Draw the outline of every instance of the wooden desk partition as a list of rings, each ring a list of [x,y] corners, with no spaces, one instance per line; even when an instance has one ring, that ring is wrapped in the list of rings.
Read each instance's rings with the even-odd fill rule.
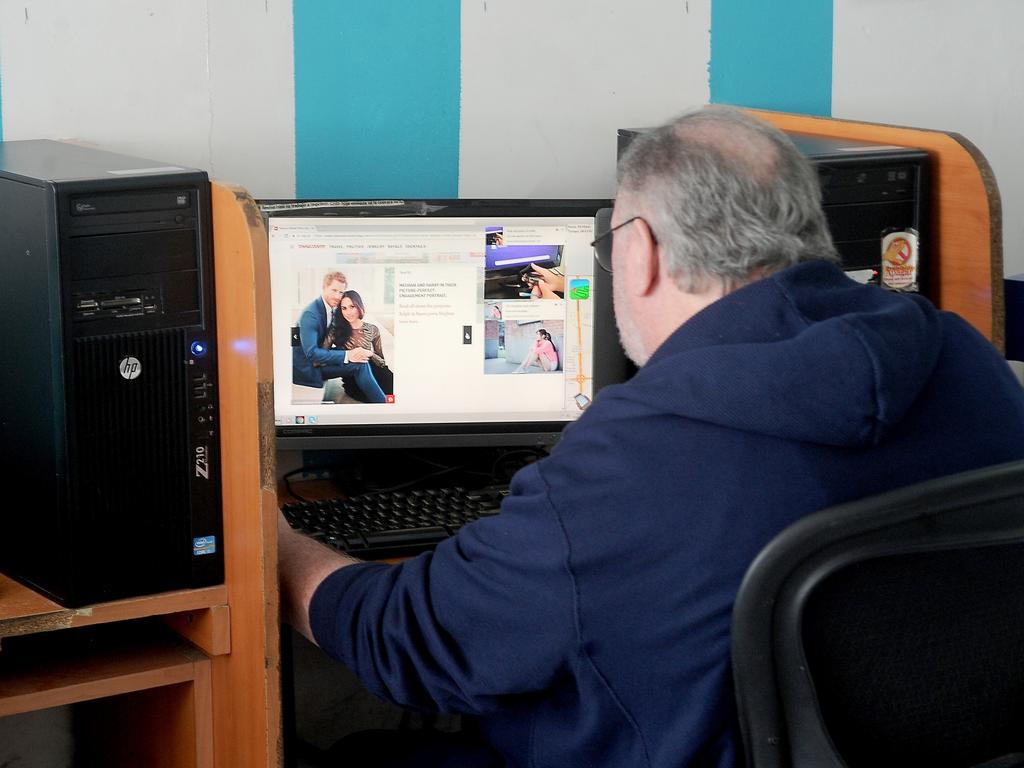
[[[919,148],[928,151],[931,161],[931,231],[922,234],[922,244],[928,251],[928,294],[938,306],[960,314],[992,342],[1000,351],[1004,350],[1004,320],[1001,201],[993,173],[982,153],[964,137],[954,133],[758,110],[748,111],[784,130],[835,138],[844,138]]]
[[[212,191],[221,422],[225,543],[227,547],[225,568],[231,629],[231,654],[212,658],[215,765],[225,767],[278,765],[282,761],[276,519],[278,511],[276,498],[269,270],[266,233],[256,204],[243,189],[213,182]]]

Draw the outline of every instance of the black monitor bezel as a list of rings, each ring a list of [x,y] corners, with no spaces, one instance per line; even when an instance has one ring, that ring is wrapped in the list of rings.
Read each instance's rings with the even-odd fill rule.
[[[533,446],[548,449],[556,443],[568,422],[507,422],[462,422],[446,424],[328,425],[275,425],[276,445],[279,450],[334,450],[396,448],[502,447]],[[472,199],[343,200],[334,199],[263,199],[255,201],[267,226],[270,217],[352,217],[411,216],[460,218],[469,217],[591,216],[596,220],[599,210],[612,208],[614,200],[601,198],[545,199],[478,198]],[[595,329],[595,354],[600,345],[603,355],[594,354],[593,393],[604,386],[627,379],[631,368],[619,344],[612,308],[611,276],[594,261]]]

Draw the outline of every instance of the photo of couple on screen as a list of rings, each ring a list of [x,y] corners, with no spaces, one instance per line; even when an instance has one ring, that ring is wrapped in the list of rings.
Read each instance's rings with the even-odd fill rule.
[[[298,402],[351,403],[394,403],[393,349],[394,345],[394,268],[354,264],[346,264],[339,268],[302,269],[297,276],[297,303],[293,315],[298,319],[291,332],[292,344],[293,400]],[[310,389],[321,390],[309,397]]]

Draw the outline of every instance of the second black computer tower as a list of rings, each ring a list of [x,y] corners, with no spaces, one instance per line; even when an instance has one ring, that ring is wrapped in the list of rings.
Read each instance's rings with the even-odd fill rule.
[[[877,271],[876,280],[887,287],[928,294],[929,215],[929,160],[926,150],[854,140],[831,138],[791,132],[789,136],[801,152],[813,162],[817,170],[822,190],[822,203],[832,238],[847,272]],[[896,244],[912,244],[902,255],[908,259],[902,264],[898,249],[889,247],[895,237],[901,238]]]
[[[0,469],[7,500],[0,515],[0,570],[67,606],[222,583],[223,567],[215,321],[209,183],[205,173],[58,141],[0,141],[0,323],[3,329],[3,370],[0,374]]]

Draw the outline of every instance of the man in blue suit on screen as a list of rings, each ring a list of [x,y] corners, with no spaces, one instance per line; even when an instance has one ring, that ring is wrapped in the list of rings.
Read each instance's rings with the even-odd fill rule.
[[[293,384],[322,388],[327,380],[342,377],[351,377],[366,396],[369,402],[384,403],[386,399],[371,370],[369,361],[373,351],[360,347],[347,350],[340,347],[352,334],[351,328],[341,314],[338,307],[347,288],[347,277],[340,271],[326,273],[323,279],[322,294],[305,308],[300,316],[298,327],[299,345],[293,345]]]
[[[377,695],[406,707],[471,715],[476,730],[442,737],[393,736],[360,753],[370,737],[341,741],[353,764],[624,768],[733,768],[742,758],[731,680],[730,627],[734,596],[751,561],[774,536],[800,518],[828,507],[944,475],[1024,458],[1024,391],[992,344],[957,315],[939,310],[923,297],[857,283],[841,270],[823,213],[817,173],[783,133],[738,109],[712,105],[636,137],[618,165],[619,188],[609,227],[594,241],[599,264],[613,273],[614,310],[624,348],[640,369],[629,381],[602,389],[548,456],[519,470],[498,515],[465,526],[433,551],[394,565],[357,562],[291,530],[282,518],[279,543],[282,604],[288,621],[349,668]],[[447,764],[433,757],[444,739]]]

